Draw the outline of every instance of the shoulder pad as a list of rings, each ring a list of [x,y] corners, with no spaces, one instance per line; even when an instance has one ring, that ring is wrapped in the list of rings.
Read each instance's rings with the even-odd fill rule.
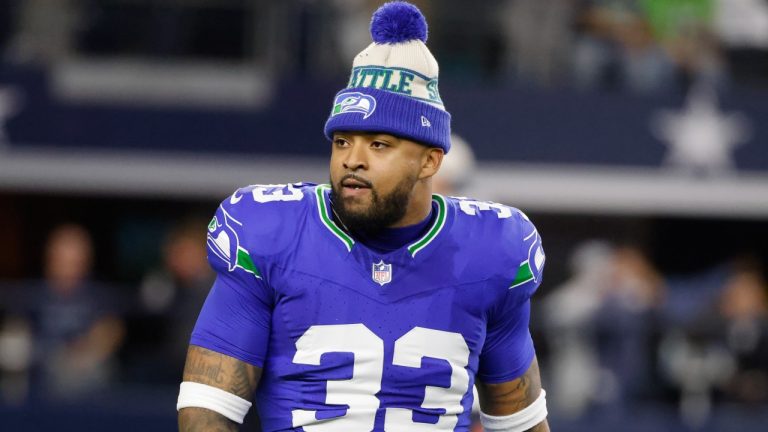
[[[251,185],[238,189],[230,196],[222,201],[208,227],[208,246],[211,253],[223,261],[231,272],[249,257],[253,260],[277,254],[293,241],[297,231],[295,227],[302,226],[303,220],[313,202],[311,184],[298,183],[283,185]]]
[[[479,201],[461,197],[450,199],[457,208],[457,218],[461,218],[462,234],[465,238],[472,238],[472,249],[477,256],[482,257],[484,267],[490,265],[486,270],[497,276],[508,289],[519,292],[526,298],[530,297],[540,284],[542,277],[545,259],[541,238],[536,228],[527,216],[519,209],[501,204],[487,201]]]

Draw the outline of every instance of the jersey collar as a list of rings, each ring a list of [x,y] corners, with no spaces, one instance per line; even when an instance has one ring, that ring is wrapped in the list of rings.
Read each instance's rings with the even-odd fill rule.
[[[331,217],[330,212],[330,204],[326,202],[326,197],[330,189],[330,185],[326,184],[321,184],[316,186],[316,198],[318,209],[318,213],[323,224],[328,230],[344,244],[349,252],[352,248],[355,242],[348,234],[339,227]]]
[[[322,223],[338,240],[342,242],[349,252],[351,251],[356,242],[352,237],[338,226],[331,216],[330,206],[328,196],[330,189],[330,185],[326,184],[321,184],[316,186],[316,197],[318,213]],[[411,257],[414,257],[431,243],[435,239],[445,226],[447,217],[447,206],[445,198],[441,195],[433,193],[432,198],[437,205],[437,214],[433,223],[429,230],[421,237],[406,247]]]

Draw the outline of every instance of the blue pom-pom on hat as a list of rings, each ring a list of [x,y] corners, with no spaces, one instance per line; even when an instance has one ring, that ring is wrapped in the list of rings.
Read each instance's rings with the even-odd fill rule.
[[[371,22],[371,35],[374,42],[378,44],[395,44],[417,39],[426,42],[428,30],[426,20],[418,8],[412,4],[404,1],[393,1],[383,5],[373,14]]]

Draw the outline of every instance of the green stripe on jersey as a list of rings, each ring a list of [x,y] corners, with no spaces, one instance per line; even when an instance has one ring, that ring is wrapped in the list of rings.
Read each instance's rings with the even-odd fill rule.
[[[330,213],[325,201],[325,191],[330,189],[330,186],[326,184],[316,186],[316,191],[318,208],[318,212],[323,223],[333,234],[343,242],[349,251],[350,251],[355,242],[352,238],[339,228],[331,218]]]
[[[510,287],[510,289],[518,286],[528,282],[534,279],[533,273],[532,273],[529,262],[526,260],[518,267],[515,278]]]
[[[434,223],[428,232],[423,237],[407,247],[413,257],[414,256],[431,242],[437,236],[444,226],[446,221],[446,202],[444,197],[437,194],[433,194],[433,199],[438,205],[438,213]]]
[[[247,272],[254,274],[254,276],[261,279],[262,277],[261,273],[255,265],[253,261],[248,252],[244,248],[239,247],[237,253],[237,257],[236,266],[241,268]]]

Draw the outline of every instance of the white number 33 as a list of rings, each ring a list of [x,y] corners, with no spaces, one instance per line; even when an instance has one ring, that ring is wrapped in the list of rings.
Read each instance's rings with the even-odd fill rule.
[[[326,404],[349,405],[345,415],[331,420],[317,421],[314,410],[296,410],[292,411],[293,427],[301,427],[308,432],[369,431],[373,429],[379,402],[376,396],[381,387],[384,357],[384,345],[382,340],[363,324],[342,325],[319,325],[310,327],[296,342],[297,350],[292,362],[299,364],[319,365],[322,354],[333,352],[353,353],[354,357],[353,373],[351,379],[327,381]],[[451,384],[449,388],[427,386],[421,408],[446,409],[436,424],[420,423],[412,421],[412,411],[404,408],[386,408],[384,430],[391,432],[453,431],[462,410],[461,401],[468,389],[469,379],[466,369],[469,357],[469,350],[463,337],[457,333],[416,327],[395,341],[393,365],[420,369],[422,357],[427,357],[447,360],[451,368]]]

